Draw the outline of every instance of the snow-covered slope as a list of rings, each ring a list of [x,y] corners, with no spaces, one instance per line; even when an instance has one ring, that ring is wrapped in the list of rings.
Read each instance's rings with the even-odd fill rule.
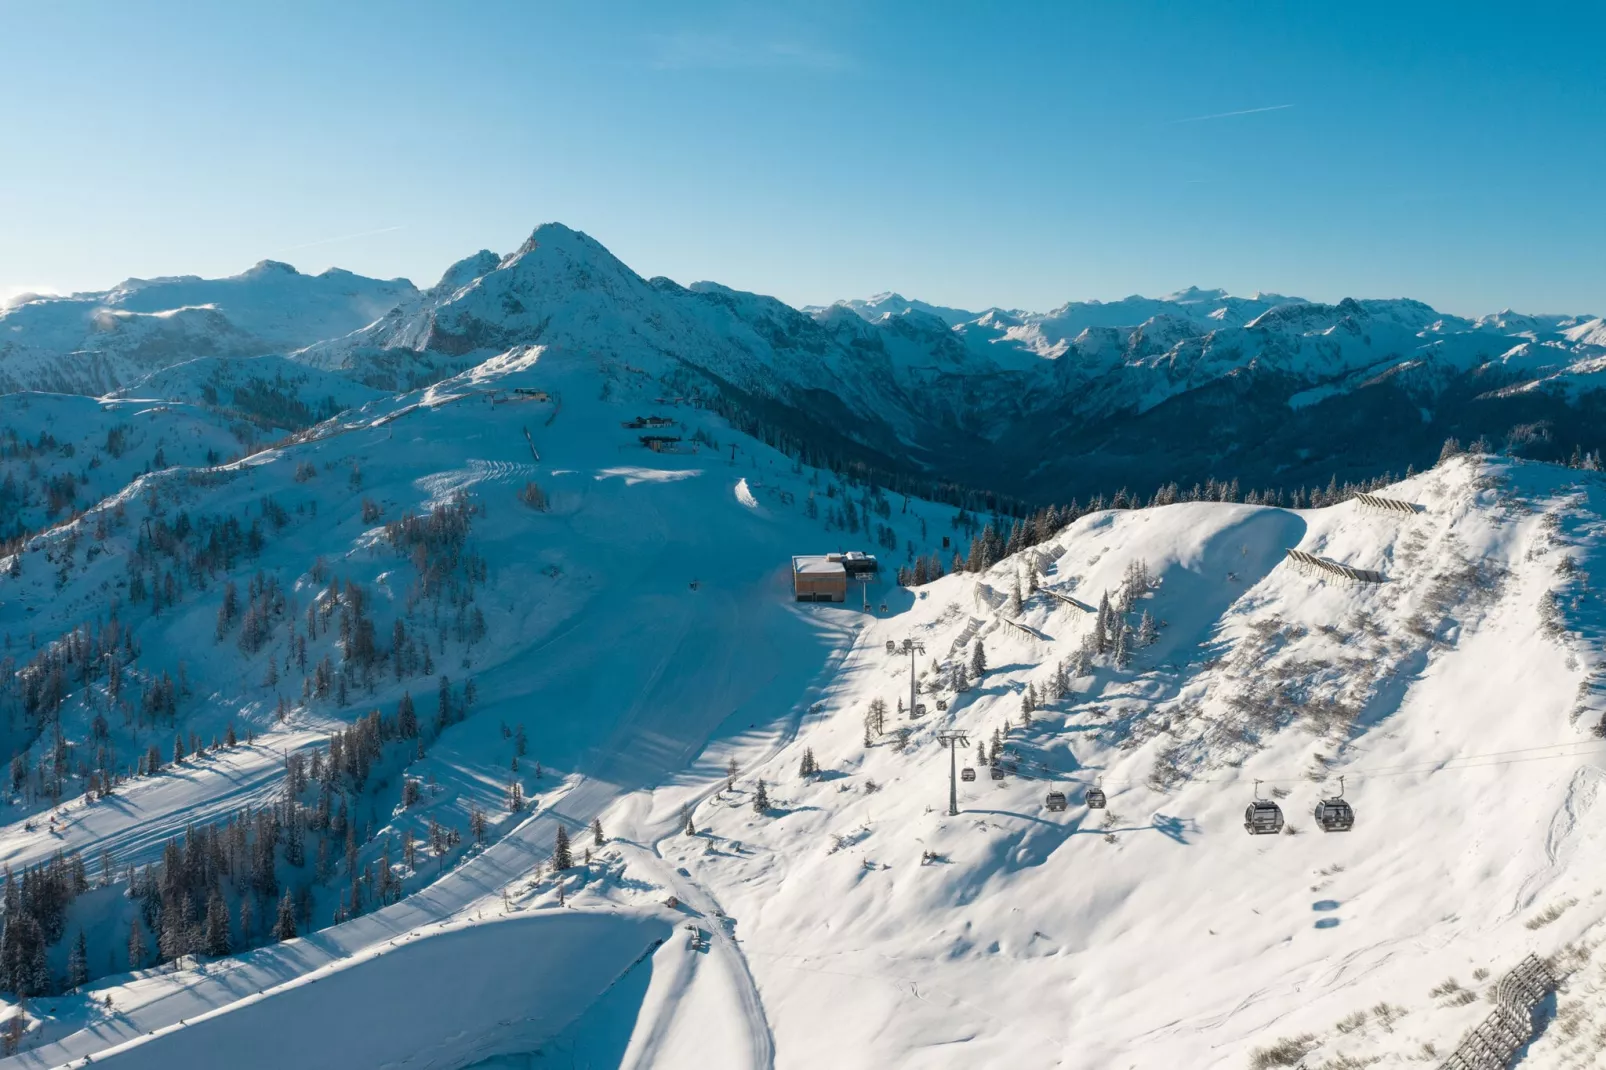
[[[787,586],[791,553],[878,548],[890,566],[972,547],[956,511],[817,472],[733,431],[710,411],[660,402],[678,364],[664,333],[627,352],[515,345],[430,388],[372,400],[240,461],[121,472],[128,486],[0,563],[11,794],[0,805],[0,859],[45,881],[58,850],[88,863],[47,944],[8,928],[60,978],[80,931],[87,947],[85,992],[30,999],[21,1067],[79,1060],[188,1068],[221,1047],[276,1054],[275,1036],[312,1020],[331,1042],[299,1054],[314,1065],[916,1066],[1241,1067],[1261,1049],[1307,1053],[1307,1066],[1415,1065],[1428,1045],[1443,1055],[1486,1011],[1485,985],[1532,950],[1565,975],[1557,1009],[1523,1066],[1582,1066],[1578,1040],[1606,1023],[1586,997],[1606,901],[1588,814],[1596,799],[1602,612],[1590,581],[1606,528],[1606,489],[1595,472],[1463,457],[1380,492],[1417,506],[1410,516],[1347,503],[1303,512],[1206,501],[1086,516],[999,563],[906,590],[882,581],[846,606],[796,605]],[[509,266],[456,289],[434,320],[462,330],[482,303],[537,285]],[[130,927],[164,953],[205,951],[213,893],[236,954],[130,969]],[[1318,833],[1308,810],[1342,776],[1359,818],[1352,833]],[[1240,824],[1258,778],[1298,834],[1251,839]],[[1127,654],[1083,652],[1105,592],[1125,612]],[[1379,585],[1298,571],[1288,548],[1383,575]],[[711,288],[693,296],[749,325],[784,312]],[[959,817],[946,816],[949,730],[968,732]],[[646,297],[631,277],[592,278],[597,310]],[[649,451],[623,422],[663,415],[671,450]],[[886,646],[917,638],[920,717],[904,716],[912,663]],[[411,1001],[417,983],[458,978],[439,1014]],[[560,826],[574,838],[575,867],[556,875],[547,864]],[[1096,815],[1080,799],[1100,777],[1111,805]],[[998,732],[1000,780],[975,756]],[[281,902],[300,937],[269,939]],[[373,1026],[374,1006],[393,1007],[406,1027]],[[987,671],[955,688],[980,643]],[[890,707],[883,725],[864,719],[873,699]]]
[[[1087,516],[1043,547],[989,570],[928,585],[909,609],[867,627],[791,745],[745,769],[738,791],[704,794],[693,815],[699,831],[658,845],[734,919],[776,1032],[777,1065],[1003,1065],[1090,1067],[1409,1066],[1450,1051],[1491,1010],[1484,989],[1532,952],[1565,980],[1522,1067],[1592,1067],[1606,1014],[1592,995],[1602,968],[1589,954],[1606,930],[1600,835],[1589,815],[1599,796],[1603,609],[1587,578],[1598,566],[1606,491],[1599,478],[1545,467],[1457,462],[1388,490],[1421,511],[1407,518],[1348,504],[1308,513],[1206,504]],[[1004,596],[1036,556],[1047,565],[1041,584],[1092,605],[1129,582],[1134,564],[1153,579],[1134,592],[1130,623],[1145,613],[1160,622],[1156,642],[1133,652],[1130,668],[1077,656],[1097,617],[1043,592],[1011,614]],[[882,647],[917,639],[921,718],[889,714],[884,733],[864,726],[870,701],[907,705],[910,659]],[[1288,546],[1387,576],[1376,586],[1300,572],[1283,554]],[[1324,834],[1312,822],[1313,803],[1338,792],[1340,776],[1358,816],[1353,832]],[[1241,814],[1256,794],[1282,801],[1289,835],[1248,837]],[[960,816],[946,816],[950,758],[938,734],[968,732],[958,763],[981,773],[959,787]],[[972,689],[957,693],[947,681],[981,642],[990,668]],[[1061,664],[1072,689],[1023,715],[1025,688],[1052,697]],[[1003,741],[1003,780],[993,780],[975,745]],[[772,810],[760,817],[749,806],[757,779],[766,779]],[[656,812],[671,813],[688,794],[675,788],[655,794]],[[1081,796],[1100,783],[1109,808],[1089,811]],[[1063,813],[1044,806],[1051,789],[1069,794]],[[806,752],[823,772],[799,775]]]

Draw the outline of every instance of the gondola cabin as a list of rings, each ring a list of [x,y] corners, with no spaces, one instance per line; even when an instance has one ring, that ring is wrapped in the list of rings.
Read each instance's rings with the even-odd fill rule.
[[[992,780],[1000,781],[1005,778],[1005,770],[1000,766],[995,764],[991,767],[990,774]]]
[[[1324,832],[1339,832],[1350,831],[1354,824],[1354,812],[1348,802],[1340,798],[1322,800],[1317,804],[1314,814],[1315,820]]]
[[[1067,800],[1064,793],[1058,790],[1047,793],[1045,800],[1045,805],[1048,810],[1052,812],[1064,811],[1067,806]]]
[[[1090,809],[1102,809],[1106,808],[1107,802],[1105,793],[1098,786],[1087,789],[1084,799],[1086,806]]]
[[[968,782],[972,782],[976,780],[976,772],[974,768],[970,767],[964,767],[961,771],[960,776],[961,780]]]
[[[1263,835],[1279,833],[1284,827],[1284,818],[1279,806],[1270,800],[1256,799],[1246,808],[1244,826],[1251,835]]]

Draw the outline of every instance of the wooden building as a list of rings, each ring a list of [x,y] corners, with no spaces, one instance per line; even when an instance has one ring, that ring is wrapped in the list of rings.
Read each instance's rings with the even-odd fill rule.
[[[834,561],[823,555],[793,556],[794,593],[796,601],[846,602],[847,572],[841,561]]]
[[[878,571],[878,562],[874,556],[857,551],[820,555],[802,555],[793,557],[794,596],[797,601],[815,601],[846,602],[848,581],[875,576]]]

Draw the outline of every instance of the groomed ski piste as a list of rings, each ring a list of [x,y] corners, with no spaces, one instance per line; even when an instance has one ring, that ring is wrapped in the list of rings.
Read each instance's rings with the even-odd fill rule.
[[[1591,1002],[1606,883],[1597,828],[1602,610],[1591,581],[1603,524],[1597,473],[1463,456],[1376,493],[1415,506],[1410,516],[1348,503],[1308,512],[1204,502],[1090,515],[983,573],[870,590],[871,607],[793,603],[790,555],[871,546],[869,536],[825,528],[834,477],[799,465],[696,409],[672,407],[679,452],[649,452],[620,423],[652,411],[661,386],[623,362],[530,347],[425,390],[351,411],[295,442],[217,470],[173,469],[141,477],[118,499],[128,513],[254,509],[268,495],[293,514],[245,571],[274,570],[304,608],[320,590],[313,562],[372,591],[382,629],[410,583],[409,561],[382,544],[382,523],[438,503],[475,502],[472,541],[486,563],[483,638],[441,643],[438,672],[476,683],[474,705],[405,770],[428,788],[414,807],[375,795],[360,864],[430,817],[466,830],[471,806],[489,814],[489,835],[403,868],[401,900],[331,926],[336,888],[317,889],[313,932],[236,955],[106,974],[127,931],[118,911],[77,910],[98,968],[81,993],[28,1000],[23,1051],[0,1065],[478,1067],[1324,1067],[1437,1065],[1492,1008],[1488,988],[1529,953],[1546,958],[1559,982],[1517,1064],[1525,1068],[1590,1067],[1606,1041],[1606,1009]],[[110,799],[6,807],[0,858],[18,869],[65,850],[145,866],[188,827],[282,795],[287,754],[310,752],[368,708],[392,711],[404,690],[432,704],[434,680],[382,678],[343,708],[318,699],[279,716],[265,661],[214,637],[217,592],[137,623],[143,648],[185,663],[202,739],[232,724],[252,741],[124,782]],[[30,546],[20,579],[0,575],[0,625],[15,636],[63,634],[84,617],[82,600],[123,574],[115,551],[56,570],[64,528]],[[953,507],[890,497],[891,566],[952,534]],[[1153,643],[1079,661],[1103,595],[1156,622]],[[1310,815],[1343,777],[1354,830],[1323,834]],[[1256,787],[1286,815],[1285,834],[1250,837],[1242,824]],[[1362,585],[1295,566],[1290,548],[1384,577]],[[558,877],[546,865],[560,824],[592,855]],[[948,815],[951,730],[968,734],[958,814]],[[948,685],[981,642],[987,667],[963,692]],[[908,640],[916,640],[920,716],[909,716]],[[976,755],[998,730],[1000,780]],[[510,771],[512,725],[528,733],[528,755]],[[529,481],[545,491],[546,512],[519,501]],[[516,814],[504,802],[514,777],[530,804]],[[1082,803],[1095,783],[1109,796],[1102,812]],[[866,728],[872,700],[887,703],[885,724]]]

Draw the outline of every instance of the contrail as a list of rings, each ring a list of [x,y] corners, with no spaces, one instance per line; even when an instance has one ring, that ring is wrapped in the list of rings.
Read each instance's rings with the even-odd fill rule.
[[[1204,115],[1174,120],[1169,121],[1173,124],[1188,123],[1281,110],[1294,107],[1294,104],[1281,104],[1277,105],[1252,108]]]
[[[276,251],[278,253],[284,253],[349,240],[391,232],[403,229],[402,224],[368,231],[323,239],[286,247]]]

